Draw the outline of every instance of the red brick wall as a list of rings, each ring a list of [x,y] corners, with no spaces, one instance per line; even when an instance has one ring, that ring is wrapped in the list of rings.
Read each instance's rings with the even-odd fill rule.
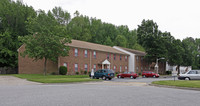
[[[85,57],[84,50],[86,49],[78,48],[77,47],[78,51],[78,57],[74,56],[74,49],[72,46],[69,52],[69,56],[64,57],[60,57],[59,61],[60,65],[58,66],[63,66],[65,62],[66,64],[67,62],[68,70],[68,74],[75,74],[74,64],[78,64],[78,68],[79,74],[80,72],[85,70],[84,67],[85,64],[88,64],[88,70],[86,71],[91,71],[91,68],[92,70],[94,64],[96,64],[96,70],[101,69],[102,67],[101,63],[106,59],[107,59],[107,54],[110,54],[110,57],[108,61],[111,63],[110,67],[112,70],[115,64],[116,68],[116,72],[119,72],[120,68],[119,69],[120,65],[122,66],[122,70],[126,69],[125,68],[126,65],[128,69],[128,60],[125,61],[125,57],[126,56],[122,55],[122,60],[120,60],[120,55],[118,54],[116,54],[116,60],[114,60],[113,53],[110,53],[106,52],[96,51],[96,58],[94,58],[93,54],[93,50],[88,50],[87,48],[88,53],[88,57]],[[91,62],[90,60],[91,58]]]
[[[144,60],[144,56],[138,56],[138,60],[136,55],[135,58],[135,67],[136,73],[142,73],[142,71],[151,71],[155,72],[154,67],[150,67],[151,65],[151,63],[148,63],[148,62]],[[158,64],[159,68],[158,73],[161,74],[165,74],[165,68],[166,66],[164,62],[159,62]],[[137,69],[138,66],[138,71]]]
[[[89,65],[88,66],[88,73],[92,69],[94,64],[96,64],[96,70],[100,69],[102,68],[100,64],[107,58],[107,52],[96,51],[96,58],[93,57],[93,50],[88,50],[88,57],[85,57],[84,50],[86,49],[78,48],[78,54],[77,58],[74,54],[74,48],[72,47],[70,47],[69,56],[63,57],[59,57],[58,59],[58,63],[54,63],[50,61],[47,62],[47,71],[48,73],[57,72],[58,74],[58,67],[64,65],[64,63],[67,63],[68,70],[68,74],[71,75],[71,74],[75,74],[75,64],[78,64],[78,68],[79,74],[80,72],[85,70],[84,67],[85,64]],[[23,45],[20,49],[19,47],[18,60],[19,75],[20,74],[41,74],[43,73],[44,65],[44,60],[39,60],[36,62],[32,61],[34,60],[27,57],[24,58],[20,56],[20,52],[24,51],[25,47]],[[113,55],[115,54],[110,53],[110,57],[109,62],[111,63],[110,67],[112,70],[115,64],[116,68],[116,72],[119,72],[120,68],[121,65],[122,67],[122,71],[125,71],[125,66],[127,66],[127,71],[128,69],[128,60],[125,60],[125,56],[123,54],[122,56],[122,60],[120,60],[120,54],[116,54],[116,59],[115,61]],[[91,58],[91,62],[90,60]]]
[[[21,74],[43,74],[44,66],[44,58],[43,60],[33,61],[34,60],[27,57],[27,55],[24,59],[21,55],[20,57],[20,53],[24,51],[25,50],[25,46],[23,44],[23,46],[19,48],[18,57],[18,73]],[[47,73],[58,72],[58,67],[57,63],[55,63],[51,61],[47,61]]]

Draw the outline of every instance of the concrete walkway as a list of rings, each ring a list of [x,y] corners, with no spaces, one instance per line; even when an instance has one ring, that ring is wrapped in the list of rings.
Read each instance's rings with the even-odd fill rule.
[[[0,86],[5,85],[33,85],[40,84],[42,83],[33,82],[25,80],[27,79],[22,79],[12,76],[6,76],[2,75],[4,76],[0,76]]]

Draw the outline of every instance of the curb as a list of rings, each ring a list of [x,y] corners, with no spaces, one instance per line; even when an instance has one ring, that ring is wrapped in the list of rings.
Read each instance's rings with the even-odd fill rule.
[[[190,90],[200,91],[200,88],[195,88],[183,87],[171,86],[163,85],[153,84],[149,84],[149,86],[153,86],[167,88],[173,88],[177,89]]]

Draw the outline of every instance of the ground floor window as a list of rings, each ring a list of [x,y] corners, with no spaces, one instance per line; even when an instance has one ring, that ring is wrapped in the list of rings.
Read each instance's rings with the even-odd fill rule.
[[[128,69],[126,65],[125,67],[125,71],[128,72],[128,70],[126,69]]]
[[[63,66],[67,67],[67,63],[63,63]]]
[[[75,72],[78,72],[78,64],[73,65],[75,66]]]
[[[116,73],[116,66],[114,66],[113,69]]]
[[[94,64],[93,67],[94,71],[96,71],[96,64]]]
[[[86,63],[84,67],[85,69],[86,72],[88,69],[88,65]]]
[[[122,72],[122,66],[120,66],[120,72]]]

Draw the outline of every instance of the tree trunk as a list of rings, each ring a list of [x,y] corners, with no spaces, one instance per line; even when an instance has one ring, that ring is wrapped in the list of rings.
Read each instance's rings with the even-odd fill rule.
[[[46,70],[47,58],[45,58],[44,67],[44,75],[45,77],[47,73]]]
[[[178,76],[180,73],[180,65],[176,66],[178,67]]]

